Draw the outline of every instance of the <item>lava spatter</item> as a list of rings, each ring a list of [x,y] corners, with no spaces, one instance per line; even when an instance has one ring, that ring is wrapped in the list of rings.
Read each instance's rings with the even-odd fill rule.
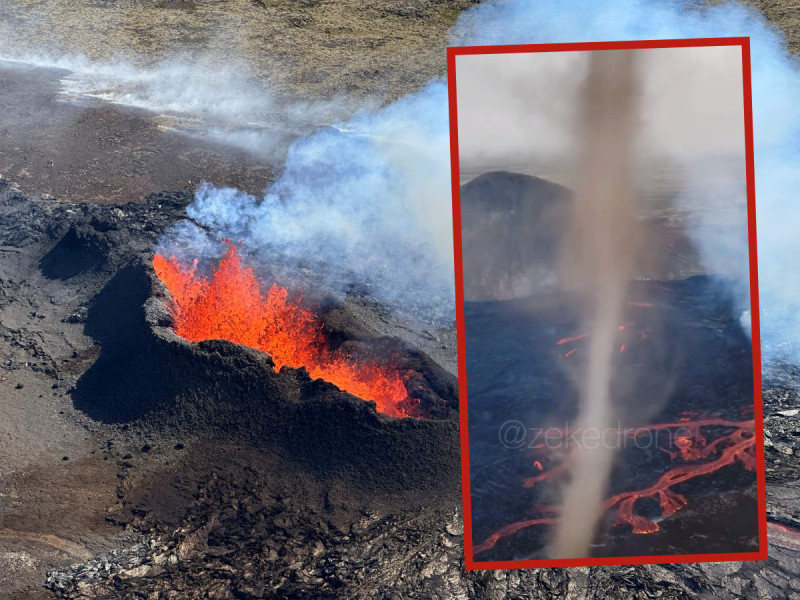
[[[192,342],[215,339],[223,339],[260,350],[272,356],[276,371],[285,365],[296,368],[305,367],[313,378],[321,378],[362,399],[375,401],[379,412],[394,416],[409,416],[400,404],[408,398],[403,375],[397,368],[355,358],[343,352],[328,350],[322,330],[322,324],[316,316],[301,306],[300,299],[291,299],[287,289],[275,284],[263,293],[261,282],[248,267],[244,266],[236,246],[230,243],[226,254],[213,269],[210,278],[197,273],[198,260],[194,260],[190,266],[184,266],[174,256],[168,259],[159,253],[154,256],[153,265],[157,275],[170,291],[173,301],[171,308],[175,331],[178,335]]]

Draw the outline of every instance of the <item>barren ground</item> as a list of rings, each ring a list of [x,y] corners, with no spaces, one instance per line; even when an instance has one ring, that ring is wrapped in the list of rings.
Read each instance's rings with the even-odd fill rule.
[[[423,583],[442,597],[585,597],[611,595],[726,598],[745,593],[777,598],[794,595],[800,561],[797,467],[800,444],[795,373],[770,383],[765,394],[771,558],[768,564],[690,565],[463,574],[458,491],[443,501],[443,512],[411,513],[386,509],[392,498],[365,495],[326,496],[281,476],[282,463],[269,462],[233,444],[210,447],[190,436],[153,438],[147,429],[98,423],[74,408],[70,391],[101,350],[83,330],[87,303],[102,288],[103,277],[64,281],[45,277],[37,262],[59,238],[40,231],[42,243],[22,249],[13,242],[24,226],[0,211],[0,438],[0,597],[54,598],[56,593],[43,587],[48,570],[77,564],[74,581],[91,581],[104,563],[125,565],[118,583],[133,586],[115,597],[130,597],[132,588],[167,593],[157,578],[148,584],[136,561],[146,554],[155,574],[169,555],[182,562],[182,590],[192,589],[192,572],[225,574],[224,560],[199,541],[204,526],[190,520],[163,532],[165,549],[130,550],[140,539],[131,524],[147,516],[133,512],[143,505],[166,523],[177,518],[167,510],[197,500],[194,515],[228,518],[232,506],[250,516],[264,513],[246,507],[262,501],[273,516],[267,533],[277,539],[306,526],[296,522],[304,513],[327,522],[328,538],[304,540],[304,550],[289,545],[258,549],[268,558],[282,553],[275,569],[275,586],[314,577],[308,565],[323,564],[335,572],[338,564],[353,559],[353,580],[341,583],[347,597],[366,596],[404,581],[410,590]],[[0,51],[82,53],[97,61],[121,55],[152,64],[174,54],[245,62],[255,78],[287,97],[326,99],[341,94],[389,100],[412,91],[445,71],[446,31],[469,1],[406,0],[392,4],[377,1],[127,0],[6,0],[0,4]],[[79,202],[120,203],[143,200],[147,194],[194,186],[202,178],[259,193],[280,167],[244,153],[161,129],[155,115],[108,105],[64,103],[58,96],[57,70],[21,70],[0,64],[0,177],[14,182],[34,202]],[[752,2],[787,32],[791,49],[800,49],[800,14],[790,2]],[[455,350],[452,333],[407,333],[450,367]],[[244,544],[248,536],[229,524],[228,537]],[[259,532],[266,525],[249,516],[241,522]],[[403,324],[384,323],[387,334],[402,332]],[[149,493],[165,498],[153,508]],[[301,510],[294,499],[309,495]],[[236,548],[246,556],[257,550]],[[121,550],[119,560],[106,553]]]

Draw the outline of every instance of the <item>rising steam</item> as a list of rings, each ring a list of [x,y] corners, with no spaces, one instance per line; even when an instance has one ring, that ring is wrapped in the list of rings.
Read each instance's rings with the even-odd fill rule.
[[[17,52],[0,42],[0,60],[17,66],[56,69],[64,72],[60,79],[60,92],[63,99],[70,101],[95,100],[148,111],[162,117],[162,125],[187,134],[220,142],[272,160],[282,159],[290,142],[300,135],[309,135],[318,127],[349,116],[359,108],[374,107],[373,102],[355,101],[340,97],[312,102],[281,98],[252,76],[244,64],[236,65],[229,60],[221,65],[210,57],[187,59],[173,58],[154,65],[141,66],[142,57],[134,57],[130,60],[93,61],[81,55],[54,56],[46,53]]]
[[[793,265],[800,248],[795,224],[800,221],[800,204],[794,200],[800,185],[800,148],[797,143],[800,126],[800,105],[795,101],[800,93],[800,68],[787,51],[782,37],[756,10],[732,1],[713,6],[694,1],[616,0],[581,0],[575,2],[509,0],[502,2],[487,2],[463,14],[454,28],[451,43],[456,45],[540,43],[737,36],[750,36],[751,50],[759,269],[759,290],[763,367],[768,370],[783,360],[800,363],[800,277]],[[693,232],[709,272],[719,265],[731,265],[731,256],[746,257],[746,235],[721,235],[715,211],[703,210],[693,216]],[[704,207],[702,200],[719,205],[730,205],[730,191],[740,185],[734,181],[706,185],[705,195],[684,199],[685,206]],[[749,282],[747,269],[738,268],[735,272],[726,273],[736,278],[734,286],[745,323],[749,306]],[[702,167],[698,166],[695,177],[702,178]]]
[[[449,202],[450,184],[446,158],[449,146],[446,89],[442,83],[436,83],[377,112],[361,112],[345,124],[339,122],[291,145],[283,173],[260,200],[236,190],[202,186],[188,212],[194,222],[220,236],[242,241],[242,247],[259,248],[261,258],[309,273],[310,278],[341,292],[354,283],[364,284],[371,295],[392,305],[434,320],[451,317],[453,309],[452,246]]]
[[[285,231],[294,232],[288,245],[268,247],[297,257],[307,249],[320,260],[332,259],[334,266],[332,279],[348,276],[339,267],[346,262],[369,277],[375,289],[403,304],[409,296],[437,311],[452,310],[452,273],[446,248],[450,242],[450,206],[446,94],[440,82],[377,112],[363,114],[333,131],[323,131],[293,148],[287,157],[286,178],[277,184],[285,203],[268,202],[262,209],[256,199],[234,221],[262,224],[259,228],[249,225],[246,229],[263,240],[286,237]],[[750,36],[752,53],[754,125],[760,242],[760,291],[765,367],[778,357],[797,362],[800,350],[800,280],[791,269],[792,258],[800,249],[791,224],[800,220],[800,208],[790,201],[800,182],[800,151],[797,147],[800,108],[794,100],[800,95],[800,70],[786,52],[781,37],[753,10],[732,2],[710,7],[698,3],[645,0],[585,0],[574,2],[508,0],[504,2],[487,2],[461,15],[452,33],[451,44],[533,43],[727,36]],[[693,231],[709,271],[721,263],[730,264],[730,255],[746,256],[746,237],[707,235],[714,226],[714,211],[697,213]],[[741,311],[749,308],[747,269],[734,273]],[[206,213],[205,222],[225,208],[209,201],[209,189],[199,194],[198,212]],[[704,197],[721,204],[729,200],[729,185],[724,183],[708,188]],[[297,209],[289,205],[299,199],[289,192],[288,181],[307,180]],[[398,214],[403,229],[391,225]],[[416,278],[415,284],[403,285],[409,275]],[[320,209],[329,216],[317,218],[312,215]],[[367,266],[352,262],[367,257]],[[694,197],[685,204],[699,206]],[[317,221],[309,228],[308,215]],[[433,281],[433,293],[426,293]]]
[[[299,143],[288,152],[285,178],[262,208],[260,198],[223,206],[234,194],[219,190],[219,202],[212,202],[213,188],[201,189],[195,206],[197,219],[211,221],[222,212],[242,211],[228,221],[255,235],[259,239],[284,238],[284,245],[268,243],[268,249],[295,257],[308,248],[320,262],[330,260],[334,268],[329,280],[349,277],[340,265],[367,256],[369,265],[348,264],[370,277],[374,287],[402,304],[409,295],[432,309],[452,311],[452,267],[448,247],[451,239],[447,99],[443,85],[439,82],[382,110],[364,113]],[[800,360],[800,280],[792,262],[800,250],[794,224],[800,220],[800,204],[792,200],[800,187],[800,130],[800,69],[785,48],[782,37],[754,10],[732,1],[712,6],[697,1],[661,0],[580,0],[566,3],[557,0],[485,2],[461,15],[451,33],[451,45],[534,43],[734,36],[750,36],[752,55],[754,130],[759,237],[761,322],[765,367],[777,359]],[[71,69],[64,90],[152,108],[189,109],[222,126],[216,133],[219,140],[267,155],[283,157],[286,138],[272,126],[277,122],[300,123],[295,132],[348,117],[353,106],[280,104],[264,89],[255,91],[245,69],[239,74],[175,57],[168,63],[147,69],[116,60],[102,65],[71,57],[28,57],[35,64]],[[694,231],[710,271],[718,264],[730,264],[730,255],[746,256],[746,238],[725,236],[713,231],[714,210],[697,215]],[[741,269],[735,274],[741,310],[747,309],[749,284]],[[724,183],[709,188],[702,197],[725,204],[731,187]],[[297,209],[289,205],[298,198],[286,193],[289,181],[308,179]],[[27,60],[0,46],[5,57]],[[687,199],[686,204],[697,206],[700,197]],[[400,215],[397,229],[392,221]]]
[[[614,346],[618,325],[622,321],[626,286],[633,273],[635,250],[637,213],[632,168],[632,147],[636,121],[635,52],[627,51],[592,52],[583,97],[580,129],[583,142],[573,204],[573,230],[567,241],[569,257],[565,278],[584,297],[587,327],[590,332],[587,367],[581,382],[579,412],[576,427],[578,431],[606,431],[614,422],[612,394],[613,367],[616,350]],[[589,447],[578,444],[571,455],[571,479],[564,492],[562,512],[550,553],[555,558],[587,556],[597,521],[601,515],[613,458],[612,447]]]

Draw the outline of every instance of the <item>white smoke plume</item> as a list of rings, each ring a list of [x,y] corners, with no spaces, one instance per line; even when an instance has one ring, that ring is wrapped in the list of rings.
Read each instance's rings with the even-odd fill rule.
[[[797,142],[800,123],[800,105],[796,102],[800,89],[800,69],[786,49],[781,35],[755,10],[733,2],[710,6],[697,2],[638,0],[582,0],[567,3],[549,0],[532,3],[521,0],[510,0],[502,2],[487,2],[463,14],[454,28],[451,42],[456,45],[573,42],[618,40],[748,36],[751,43],[756,197],[758,232],[760,321],[764,365],[767,369],[778,361],[800,362],[800,276],[792,263],[800,250],[795,224],[800,221],[800,203],[794,201],[800,182],[800,147]],[[721,233],[714,213],[705,209],[695,214],[693,224],[697,242],[710,272],[720,265],[730,266],[747,255],[746,239],[741,234],[732,238]],[[739,182],[706,182],[704,196],[697,193],[682,203],[686,207],[709,206],[700,203],[724,204],[731,196]],[[726,268],[727,274],[737,277],[736,285],[744,325],[749,320],[745,310],[749,307],[747,269],[737,268],[732,272]]]
[[[449,147],[446,86],[440,81],[377,112],[361,112],[345,123],[321,129],[311,136],[297,141],[290,148],[283,173],[261,199],[233,190],[203,185],[188,212],[193,221],[223,237],[241,241],[244,248],[257,249],[266,259],[309,269],[320,282],[344,292],[352,283],[364,284],[373,296],[388,303],[436,320],[451,317],[453,308],[453,263],[451,225],[450,184],[447,162]]]
[[[436,83],[379,111],[361,113],[352,120],[297,142],[288,152],[285,173],[267,193],[265,200],[237,200],[243,211],[234,215],[229,192],[202,189],[192,215],[197,221],[210,225],[224,216],[229,227],[243,230],[270,249],[296,257],[311,256],[335,266],[333,278],[349,270],[366,278],[377,289],[401,303],[409,292],[435,311],[452,310],[450,253],[451,231],[446,95],[442,82]],[[452,32],[452,45],[563,42],[700,37],[743,36],[751,37],[757,202],[758,207],[761,317],[766,362],[779,357],[797,362],[800,351],[800,280],[790,263],[798,248],[793,225],[800,216],[800,207],[790,201],[800,182],[798,131],[800,108],[795,101],[800,92],[800,70],[787,53],[781,36],[755,11],[733,2],[710,7],[698,3],[645,0],[585,0],[574,2],[508,0],[485,3],[461,15]],[[699,214],[694,224],[700,248],[710,267],[729,260],[731,243],[717,244],[720,235],[705,235],[711,224]],[[748,308],[747,283],[738,271],[741,310]],[[724,188],[715,187],[718,201],[725,201]],[[734,252],[744,256],[741,244]]]
[[[0,44],[0,59],[13,65],[63,70],[64,74],[60,77],[61,97],[66,101],[94,100],[147,111],[163,117],[163,126],[191,135],[220,142],[264,158],[282,159],[290,142],[299,136],[311,134],[316,128],[350,116],[358,109],[374,107],[371,101],[355,101],[342,97],[312,102],[280,98],[249,73],[246,65],[226,61],[223,65],[211,57],[190,59],[178,57],[153,65],[144,65],[141,56],[98,62],[81,55],[57,55],[42,53],[18,53]]]

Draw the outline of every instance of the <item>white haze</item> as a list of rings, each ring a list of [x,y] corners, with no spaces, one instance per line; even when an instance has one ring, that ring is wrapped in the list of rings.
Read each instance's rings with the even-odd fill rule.
[[[263,199],[248,200],[234,217],[227,217],[228,230],[243,231],[246,243],[263,244],[266,254],[279,254],[302,262],[309,257],[327,266],[328,280],[343,289],[358,276],[369,282],[377,298],[443,315],[453,315],[447,99],[444,82],[434,82],[421,91],[377,111],[362,112],[353,119],[294,143],[287,156],[285,173]],[[767,350],[786,350],[800,339],[800,308],[787,283],[800,289],[800,278],[787,272],[794,238],[787,226],[799,211],[783,201],[796,176],[794,134],[800,115],[794,102],[800,75],[785,51],[780,37],[753,11],[732,3],[713,7],[646,0],[586,1],[567,4],[548,0],[534,3],[511,0],[483,4],[462,14],[452,32],[452,44],[529,43],[751,35],[752,41],[756,166],[759,211],[763,337]],[[704,235],[707,227],[715,226],[701,209],[691,223],[709,271],[746,251],[741,223],[735,235]],[[229,211],[228,192],[216,194],[210,187],[199,194],[193,218],[207,226]],[[698,198],[741,206],[744,195],[730,195],[731,183],[726,181],[680,198],[680,203],[697,208]],[[705,65],[715,98],[738,84],[730,69],[722,80],[711,67],[723,58],[711,57]],[[719,132],[709,140],[715,153],[734,148],[742,129]],[[748,308],[746,267],[733,269],[741,312]],[[739,94],[719,109],[722,117],[741,110]],[[681,155],[680,144],[666,140],[662,150],[672,156]],[[668,127],[664,119],[650,127],[655,138]],[[547,129],[531,134],[546,139]]]
[[[800,273],[792,264],[800,251],[800,239],[796,234],[796,225],[800,220],[800,203],[795,201],[800,182],[800,147],[797,142],[800,123],[800,68],[786,50],[783,38],[753,9],[731,2],[709,7],[701,3],[646,0],[581,0],[569,3],[547,0],[532,3],[521,0],[510,0],[503,2],[487,2],[463,14],[454,27],[452,41],[454,45],[535,43],[738,36],[750,36],[752,73],[756,196],[758,233],[760,321],[763,358],[767,368],[782,360],[797,363],[800,359]],[[731,266],[731,257],[746,256],[746,239],[739,228],[731,237],[720,232],[718,223],[700,213],[694,220],[693,231],[708,269],[712,271],[719,265]],[[741,198],[741,181],[707,182],[705,193],[695,193],[681,201],[696,208],[702,201],[725,204],[735,214],[735,192]],[[735,284],[744,325],[748,323],[748,270],[738,266],[731,275],[737,277]]]
[[[579,52],[466,55],[457,57],[459,122],[466,124],[459,131],[459,156],[462,169],[474,171],[484,165],[529,163],[546,165],[570,161],[576,151],[574,130],[576,88],[585,78],[587,54]],[[744,132],[741,52],[739,46],[650,49],[642,52],[642,103],[640,156],[646,154],[649,160],[689,163],[711,156],[744,156]]]
[[[205,185],[188,211],[193,221],[221,236],[241,241],[243,247],[260,249],[265,259],[308,269],[317,281],[344,292],[352,283],[364,284],[373,296],[399,308],[436,320],[450,318],[453,307],[453,264],[450,203],[441,201],[451,196],[447,166],[449,147],[446,86],[440,81],[377,112],[360,112],[347,123],[321,129],[315,135],[294,142],[288,153],[284,172],[261,199],[232,190]]]
[[[453,312],[447,98],[443,82],[436,82],[386,108],[363,112],[335,130],[325,129],[282,154],[292,136],[347,116],[355,107],[340,98],[292,108],[253,82],[242,65],[220,69],[220,63],[176,59],[147,69],[122,60],[98,64],[76,57],[18,55],[0,43],[3,58],[68,69],[64,82],[64,94],[82,94],[174,114],[179,119],[208,121],[206,126],[192,130],[270,157],[286,156],[286,174],[267,195],[271,199],[259,209],[260,199],[242,204],[244,212],[234,219],[258,240],[281,239],[285,247],[269,246],[270,250],[296,256],[308,248],[318,260],[335,266],[329,279],[346,276],[346,268],[356,269],[389,297],[402,303],[409,294],[435,312]],[[573,2],[508,0],[482,4],[460,15],[451,35],[452,45],[566,42],[695,37],[742,36],[751,37],[762,341],[766,361],[779,358],[797,362],[800,351],[800,275],[793,265],[800,243],[793,224],[800,220],[800,205],[792,200],[800,186],[800,149],[797,144],[800,121],[800,70],[777,32],[756,11],[732,2],[709,7],[700,3],[663,0],[577,0]],[[730,239],[718,245],[719,236],[703,236],[707,221],[699,218],[694,227],[709,270],[741,251],[742,235],[735,251]],[[200,221],[226,210],[224,193],[216,204],[208,188],[199,195],[195,215]],[[295,198],[288,183],[301,180],[307,181]],[[278,196],[288,205],[265,217]],[[728,196],[723,186],[714,193],[720,203]],[[748,285],[739,272],[738,290]],[[746,293],[741,292],[741,308],[746,308]],[[287,207],[295,199],[303,209]],[[367,255],[367,266],[355,262]],[[348,228],[336,229],[345,220]]]
[[[434,320],[451,318],[453,306],[453,264],[450,203],[438,201],[451,195],[447,164],[449,149],[446,88],[443,82],[434,83],[421,92],[377,111],[369,101],[338,98],[313,102],[289,101],[277,97],[249,75],[244,65],[222,66],[212,60],[173,59],[157,65],[142,66],[133,60],[92,61],[82,56],[8,53],[7,48],[0,58],[19,65],[63,70],[60,89],[65,102],[100,101],[148,111],[163,117],[161,124],[195,137],[217,141],[269,159],[286,161],[283,173],[262,199],[203,183],[189,212],[193,222],[182,225],[162,240],[161,250],[186,257],[196,254],[212,258],[221,251],[220,236],[240,241],[253,259],[298,268],[319,282],[341,292],[357,282],[379,299]]]
[[[290,142],[298,136],[310,134],[318,127],[349,116],[357,109],[375,105],[364,101],[355,102],[342,97],[313,102],[279,98],[267,87],[249,74],[246,65],[227,61],[221,64],[212,58],[174,58],[158,64],[143,66],[141,56],[98,62],[81,55],[55,55],[43,53],[16,53],[0,45],[0,59],[14,65],[63,70],[59,80],[61,97],[66,101],[77,102],[93,100],[147,111],[162,117],[162,126],[200,138],[213,140],[269,159],[279,159],[283,157]]]

